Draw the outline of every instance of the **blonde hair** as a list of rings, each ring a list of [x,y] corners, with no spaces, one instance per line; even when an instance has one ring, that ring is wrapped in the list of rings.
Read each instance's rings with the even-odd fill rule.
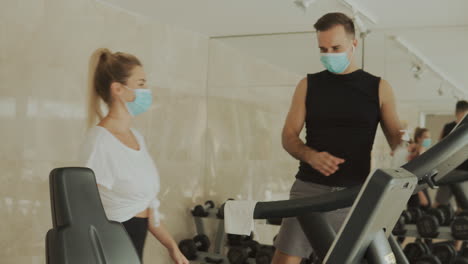
[[[96,124],[96,117],[101,121],[104,117],[101,108],[101,99],[109,108],[112,103],[112,99],[110,89],[111,83],[116,82],[126,84],[134,67],[138,66],[142,66],[141,62],[133,55],[127,53],[119,52],[112,53],[108,48],[99,48],[93,52],[89,61],[88,84],[88,126],[91,127]]]

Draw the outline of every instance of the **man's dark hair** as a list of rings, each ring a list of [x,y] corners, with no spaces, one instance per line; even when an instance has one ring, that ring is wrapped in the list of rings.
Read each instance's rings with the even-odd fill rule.
[[[314,26],[317,31],[326,31],[337,25],[342,25],[344,28],[346,33],[352,35],[354,40],[355,34],[355,29],[353,20],[346,15],[342,13],[329,13],[323,16],[316,22]]]
[[[456,103],[456,113],[461,113],[467,111],[468,111],[468,102],[464,100],[461,100]]]

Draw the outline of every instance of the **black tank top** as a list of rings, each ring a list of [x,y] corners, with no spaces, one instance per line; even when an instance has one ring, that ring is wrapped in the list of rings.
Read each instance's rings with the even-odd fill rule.
[[[454,129],[457,124],[456,122],[452,122],[447,124],[443,127],[442,138],[444,138]],[[468,171],[468,159],[458,167],[455,169],[460,170]]]
[[[358,70],[349,74],[337,75],[326,71],[307,75],[306,118],[305,122],[306,132],[306,145],[320,152],[325,151],[337,157],[345,159],[344,163],[340,164],[337,172],[329,176],[325,176],[305,162],[300,162],[299,171],[296,177],[301,180],[329,186],[340,186],[345,187],[362,184],[370,172],[371,158],[371,152],[380,116],[379,89],[380,79],[362,70]]]

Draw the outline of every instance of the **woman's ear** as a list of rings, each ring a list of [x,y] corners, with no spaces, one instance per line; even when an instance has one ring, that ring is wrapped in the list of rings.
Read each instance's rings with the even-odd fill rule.
[[[121,96],[123,92],[124,87],[123,86],[123,85],[117,82],[112,82],[110,87],[110,91],[112,96]]]

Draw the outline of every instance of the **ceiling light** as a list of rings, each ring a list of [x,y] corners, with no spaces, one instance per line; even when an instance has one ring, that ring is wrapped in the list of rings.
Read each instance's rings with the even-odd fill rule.
[[[443,96],[443,90],[439,88],[438,91],[437,91],[439,96]]]
[[[413,74],[414,78],[418,79],[419,80],[420,80],[422,75],[424,72],[424,67],[419,64],[413,63],[413,66],[411,67],[411,71]]]
[[[353,0],[341,0],[341,3],[351,9],[354,15],[359,14],[369,21],[374,25],[378,23],[378,20],[376,16],[363,6]]]
[[[317,0],[295,0],[294,3],[305,12],[309,6],[315,2]]]
[[[442,80],[438,89],[437,92],[439,96],[443,96],[444,92],[443,94],[443,88],[442,90],[445,80]]]
[[[420,65],[418,65],[414,64],[411,69],[412,72],[415,73],[420,73],[422,69]]]
[[[362,20],[359,15],[356,14],[354,17],[354,21],[357,28],[358,28],[359,32],[366,34],[370,33],[370,31],[367,26],[366,26]]]
[[[449,75],[436,65],[417,49],[404,39],[398,36],[391,36],[390,38],[400,45],[409,55],[417,59],[421,65],[423,65],[425,70],[429,70],[439,76],[444,82],[452,87],[456,91],[464,96],[468,94],[465,86],[452,79]]]

